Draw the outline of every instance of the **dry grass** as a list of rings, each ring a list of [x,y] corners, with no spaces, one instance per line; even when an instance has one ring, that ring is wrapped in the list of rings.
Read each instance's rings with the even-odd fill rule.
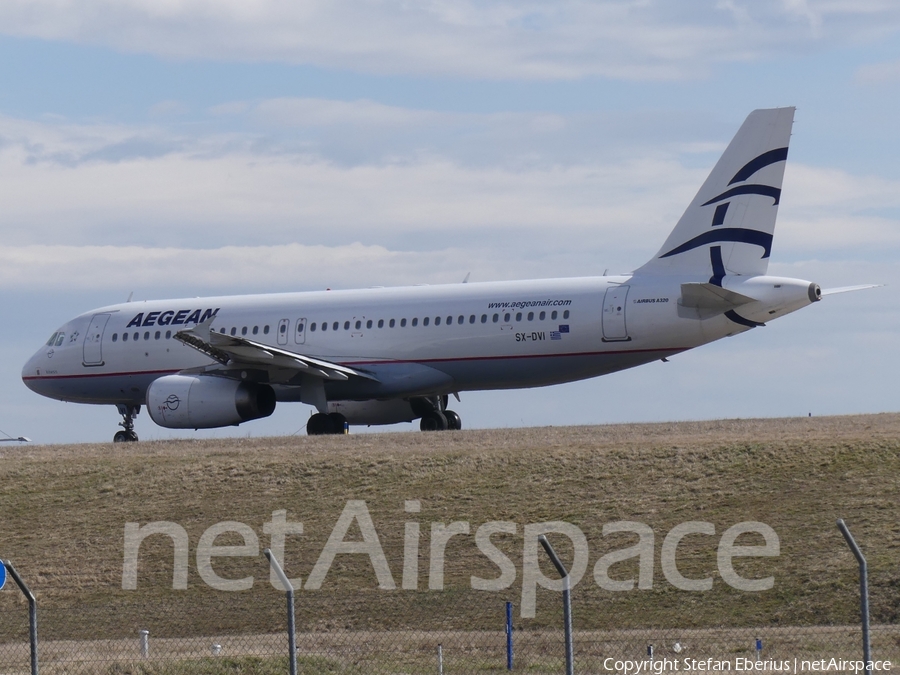
[[[521,571],[522,526],[557,519],[578,525],[587,536],[591,552],[588,572],[579,588],[584,628],[607,628],[610,615],[621,625],[746,626],[764,624],[853,623],[856,565],[833,523],[843,516],[868,555],[874,619],[896,623],[900,597],[900,522],[896,519],[900,463],[900,414],[866,416],[498,430],[205,441],[164,441],[125,445],[32,446],[0,449],[0,556],[11,559],[38,595],[47,628],[60,637],[97,637],[62,617],[73,608],[104,608],[92,622],[108,637],[131,636],[147,621],[181,621],[190,634],[252,633],[281,627],[281,607],[262,559],[218,559],[214,569],[225,578],[255,577],[253,592],[219,593],[202,584],[192,556],[201,533],[218,521],[235,520],[250,525],[268,546],[262,527],[275,509],[287,509],[289,520],[303,522],[304,535],[290,538],[286,558],[288,575],[306,579],[347,500],[365,499],[399,587],[402,566],[404,522],[421,522],[420,595],[426,596],[430,523],[468,521],[473,529],[492,519],[518,523],[518,536],[495,539]],[[712,592],[686,595],[663,580],[658,558],[663,537],[673,525],[690,520],[712,521],[718,534],[739,521],[758,520],[773,526],[782,541],[779,558],[741,560],[735,564],[746,577],[775,575],[775,589],[750,596],[738,593],[717,578]],[[344,626],[357,629],[404,621],[391,608],[405,592],[379,593],[367,557],[340,556],[320,592],[299,592],[300,620],[328,628],[323,608],[335,604]],[[602,524],[624,519],[644,522],[655,530],[657,554],[654,591],[602,595],[590,578],[594,563],[604,553],[633,543],[626,535],[601,536]],[[171,590],[172,547],[165,538],[149,538],[141,548],[138,591],[121,590],[124,524],[161,521],[179,522],[189,533],[192,551],[188,591]],[[497,577],[497,569],[477,550],[471,536],[454,538],[448,546],[445,582],[449,588],[468,589],[470,576]],[[679,548],[679,563],[686,576],[715,576],[715,545],[693,536]],[[0,593],[0,609],[20,602],[9,588]],[[637,573],[632,560],[613,569],[625,579]],[[421,499],[421,514],[404,513],[406,499]],[[462,623],[477,620],[476,607],[460,611]],[[216,544],[242,543],[223,536]],[[517,585],[508,594],[517,600]]]

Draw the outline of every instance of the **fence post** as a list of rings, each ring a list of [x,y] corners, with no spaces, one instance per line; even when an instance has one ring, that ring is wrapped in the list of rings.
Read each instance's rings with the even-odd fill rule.
[[[862,626],[863,652],[863,658],[866,665],[871,661],[871,650],[869,630],[869,610],[867,576],[867,565],[866,560],[845,523],[842,519],[837,519],[837,525],[858,562],[859,566],[860,590],[860,606]]]
[[[512,611],[512,602],[508,601],[506,603],[506,627],[507,649],[507,670],[513,670],[513,634]]]
[[[29,627],[31,670],[31,675],[38,675],[38,654],[37,649],[38,645],[37,630],[37,610],[35,597],[28,587],[21,578],[9,560],[2,560],[0,563],[13,579],[27,599],[29,604]]]
[[[574,666],[572,628],[571,599],[570,577],[568,572],[544,534],[538,535],[538,540],[547,553],[562,579],[563,583],[563,605],[564,621],[566,668],[566,675],[573,675],[574,671]]]
[[[287,605],[288,631],[290,675],[297,675],[296,639],[295,628],[294,593],[293,587],[276,558],[272,553],[270,549],[266,548],[263,552],[272,567],[278,576],[286,591]]]
[[[141,657],[145,659],[149,657],[149,630],[145,629],[138,630],[139,636],[139,644]]]

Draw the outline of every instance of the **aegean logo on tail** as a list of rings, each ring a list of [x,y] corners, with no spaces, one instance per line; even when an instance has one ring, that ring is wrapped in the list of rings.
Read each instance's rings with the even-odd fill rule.
[[[665,258],[712,243],[729,242],[754,244],[763,248],[762,259],[770,256],[773,237],[771,233],[745,228],[723,228],[708,231],[695,237],[659,257]],[[733,187],[705,202],[700,206],[718,205],[713,215],[712,228],[723,225],[730,202],[719,203],[741,195],[758,195],[773,198],[773,207],[780,203],[781,188],[762,184],[747,184]],[[762,169],[770,165],[787,159],[788,147],[783,147],[763,153],[745,164],[728,183],[729,187],[738,182],[743,182]]]

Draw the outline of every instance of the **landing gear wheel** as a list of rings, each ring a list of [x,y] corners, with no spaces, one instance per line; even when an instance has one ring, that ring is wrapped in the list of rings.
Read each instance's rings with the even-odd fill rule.
[[[443,413],[447,420],[447,430],[462,430],[462,424],[460,416],[455,412],[451,410],[444,410]]]
[[[420,429],[423,431],[442,431],[448,429],[448,419],[443,413],[436,411],[428,411],[422,417],[420,423]]]
[[[329,415],[321,413],[317,413],[311,416],[307,424],[307,435],[311,436],[318,435],[334,434],[334,427],[333,422]]]
[[[332,434],[344,434],[347,423],[346,417],[342,414],[337,412],[328,413],[328,417],[331,421],[333,428]]]
[[[140,411],[140,405],[117,404],[117,409],[119,413],[123,417],[123,421],[118,424],[124,429],[116,433],[113,440],[115,443],[128,442],[138,442],[138,437],[134,429],[134,417],[138,415]]]

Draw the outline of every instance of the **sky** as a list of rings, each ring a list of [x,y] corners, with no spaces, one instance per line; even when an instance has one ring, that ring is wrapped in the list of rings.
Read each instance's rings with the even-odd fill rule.
[[[793,105],[797,109],[769,273],[812,280],[826,288],[877,282],[882,288],[835,296],[766,326],[638,369],[567,385],[511,392],[465,392],[454,406],[466,428],[480,428],[869,413],[898,410],[900,288],[900,5],[892,0],[620,0],[533,2],[526,0],[432,0],[415,3],[380,0],[8,0],[0,4],[0,300],[6,329],[0,333],[0,435],[25,435],[40,443],[110,441],[120,419],[112,406],[88,406],[44,399],[21,384],[21,366],[66,319],[123,300],[415,284],[594,275],[632,271],[655,254],[745,116],[755,108]],[[141,439],[303,434],[310,407],[283,403],[269,419],[209,432],[162,430],[143,412],[135,423]]]

